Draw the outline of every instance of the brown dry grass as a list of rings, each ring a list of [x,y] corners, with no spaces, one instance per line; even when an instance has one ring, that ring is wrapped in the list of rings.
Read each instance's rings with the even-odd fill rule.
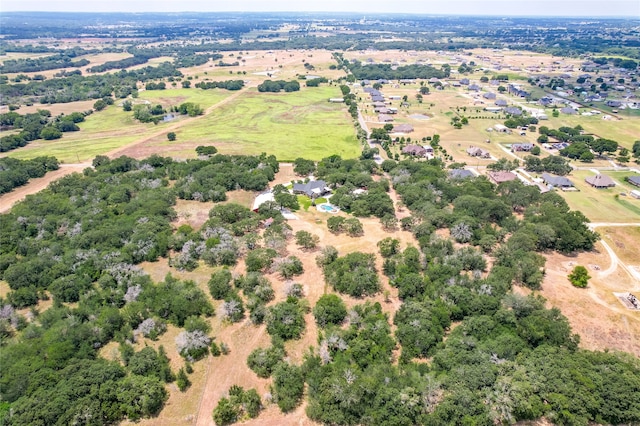
[[[610,263],[607,253],[598,242],[597,249],[592,252],[578,254],[570,257],[559,254],[546,255],[546,274],[540,294],[548,300],[548,305],[558,307],[569,320],[574,332],[581,336],[581,347],[592,350],[603,350],[607,349],[625,351],[640,357],[640,314],[625,308],[612,293],[617,292],[638,291],[638,283],[618,267],[611,275],[603,276]],[[592,276],[587,289],[574,288],[569,282],[567,276],[576,265],[584,265]],[[520,293],[530,292],[517,286],[514,291]],[[595,270],[596,265],[601,269]]]
[[[598,228],[598,232],[602,237],[616,253],[619,258],[629,266],[633,266],[640,267],[640,227],[605,227],[601,228]]]

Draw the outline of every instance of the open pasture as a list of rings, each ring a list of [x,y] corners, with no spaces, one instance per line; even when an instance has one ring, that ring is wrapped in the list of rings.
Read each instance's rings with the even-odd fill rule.
[[[326,87],[303,89],[301,92],[287,93],[260,93],[252,89],[217,109],[210,114],[200,117],[188,126],[176,130],[177,142],[169,142],[164,138],[156,138],[145,145],[167,153],[182,149],[192,152],[197,145],[214,144],[222,153],[233,154],[259,154],[263,152],[276,155],[280,161],[288,161],[300,157],[318,160],[333,153],[348,158],[356,157],[360,151],[351,120],[342,104],[330,104],[328,98],[340,96],[337,87]]]
[[[133,112],[124,112],[121,106],[123,100],[119,100],[113,105],[100,112],[96,112],[88,116],[85,121],[79,124],[81,130],[77,132],[66,132],[61,139],[49,141],[41,140],[34,141],[25,147],[9,152],[9,156],[20,159],[27,159],[43,155],[54,156],[64,163],[72,163],[88,161],[98,155],[105,154],[123,147],[155,134],[161,134],[166,141],[166,133],[175,127],[181,125],[185,117],[180,117],[168,122],[161,122],[157,125],[150,123],[141,123],[133,118]],[[159,103],[166,109],[172,106],[176,106],[184,102],[194,102],[200,104],[205,110],[233,93],[222,90],[177,89],[160,91],[143,91],[134,103],[150,102],[154,104]]]
[[[640,201],[629,197],[619,196],[620,192],[625,192],[625,190],[619,187],[601,189],[593,188],[583,180],[589,176],[593,176],[594,172],[579,170],[581,171],[573,171],[568,177],[579,191],[575,192],[560,192],[573,210],[579,210],[593,222],[611,222],[615,223],[636,222],[640,219]]]

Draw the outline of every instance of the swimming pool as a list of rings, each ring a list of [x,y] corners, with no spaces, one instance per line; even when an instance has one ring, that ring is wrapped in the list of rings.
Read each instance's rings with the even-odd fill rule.
[[[330,204],[321,204],[317,206],[317,209],[320,211],[330,213],[336,213],[340,210],[338,208]]]

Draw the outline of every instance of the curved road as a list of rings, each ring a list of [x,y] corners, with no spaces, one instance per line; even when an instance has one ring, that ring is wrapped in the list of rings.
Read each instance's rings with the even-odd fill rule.
[[[599,241],[603,246],[611,258],[611,265],[605,270],[599,272],[600,277],[605,277],[614,272],[617,268],[619,266],[633,279],[640,284],[640,273],[633,268],[629,267],[621,261],[615,252],[603,238]],[[589,223],[588,225],[590,229],[594,230],[599,227],[640,227],[640,223]]]

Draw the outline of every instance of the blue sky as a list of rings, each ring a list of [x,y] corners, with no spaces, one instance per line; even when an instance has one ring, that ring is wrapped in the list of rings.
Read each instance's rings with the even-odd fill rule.
[[[526,15],[541,16],[620,16],[640,19],[640,0],[436,0],[317,0],[313,1],[271,0],[236,0],[232,1],[210,0],[108,0],[0,0],[0,12],[13,11],[33,11],[132,12],[229,11],[322,11],[376,13],[401,13],[487,15],[497,15],[520,16]]]

